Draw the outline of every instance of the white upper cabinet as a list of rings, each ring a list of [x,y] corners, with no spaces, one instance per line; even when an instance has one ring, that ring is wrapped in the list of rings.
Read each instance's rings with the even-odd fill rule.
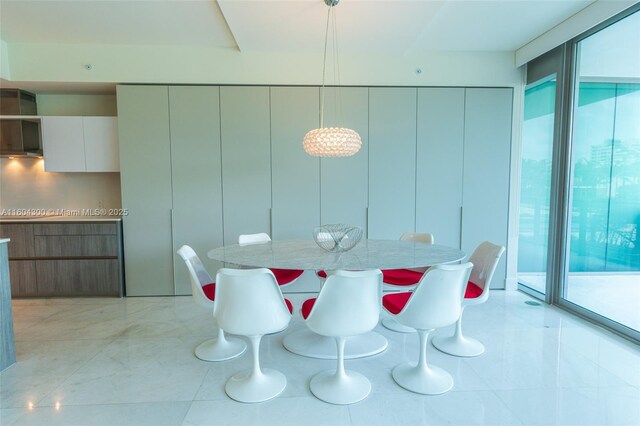
[[[51,117],[42,117],[42,129],[45,171],[50,172],[119,172],[118,131],[116,117]]]
[[[43,152],[45,160],[44,164],[46,172],[82,172],[86,171],[85,157],[85,149],[82,117],[42,117]]]
[[[119,163],[119,149],[117,119],[116,117],[83,117],[83,122],[86,168],[86,172],[117,172],[120,170]]]

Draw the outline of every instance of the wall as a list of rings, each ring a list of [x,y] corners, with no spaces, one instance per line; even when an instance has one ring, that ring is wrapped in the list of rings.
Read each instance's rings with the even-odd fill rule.
[[[18,158],[13,159],[5,158],[0,158],[0,209],[71,209],[98,208],[101,202],[104,208],[119,208],[121,205],[119,173],[56,173],[44,172],[44,159]]]
[[[55,116],[117,116],[116,98],[115,94],[54,94],[45,93],[41,94],[37,94],[38,115]]]
[[[8,80],[11,78],[10,69],[9,59],[8,46],[6,42],[0,39],[0,78]]]
[[[56,173],[44,172],[44,159],[18,158],[0,158],[0,209],[60,209],[121,208],[120,181],[120,173]],[[116,104],[115,95],[76,94],[37,94],[38,109],[39,115],[57,115],[116,116]]]
[[[35,44],[13,43],[9,52],[12,81],[95,83],[218,84],[296,85],[300,84],[321,85],[322,55],[313,53],[242,52],[232,49],[221,49],[193,46],[68,45],[58,44]],[[519,84],[520,70],[515,67],[513,52],[416,52],[404,54],[357,54],[343,55],[340,60],[340,83],[344,85],[437,86],[514,86]],[[84,69],[87,62],[93,66],[91,70]],[[415,73],[418,67],[422,73]],[[333,84],[330,78],[326,83]]]

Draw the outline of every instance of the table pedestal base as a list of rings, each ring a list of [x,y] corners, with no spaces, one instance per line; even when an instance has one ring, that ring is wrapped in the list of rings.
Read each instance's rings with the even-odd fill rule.
[[[321,336],[307,329],[303,329],[289,334],[284,337],[283,344],[286,349],[295,354],[312,358],[329,359],[337,359],[337,349],[335,339],[332,337]],[[386,338],[377,332],[371,332],[348,338],[345,345],[345,359],[350,359],[371,356],[379,353],[385,350],[388,346],[388,342]]]

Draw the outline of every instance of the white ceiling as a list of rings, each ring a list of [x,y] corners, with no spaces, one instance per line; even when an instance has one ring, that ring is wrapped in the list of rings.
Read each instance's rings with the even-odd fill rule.
[[[322,0],[161,0],[109,1],[87,0],[64,1],[0,0],[0,38],[9,43],[39,43],[141,45],[190,45],[240,49],[244,51],[318,52],[322,50],[327,8]],[[399,53],[429,51],[513,51],[555,26],[593,2],[595,0],[506,0],[494,1],[472,0],[343,0],[336,8],[341,53],[372,52]]]

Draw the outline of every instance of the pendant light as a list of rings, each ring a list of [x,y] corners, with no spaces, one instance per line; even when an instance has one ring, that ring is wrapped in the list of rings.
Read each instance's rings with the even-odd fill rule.
[[[360,150],[361,146],[361,139],[359,134],[354,130],[347,128],[330,127],[325,129],[324,124],[324,108],[325,82],[327,55],[327,45],[329,29],[329,24],[334,7],[338,4],[339,0],[323,0],[329,8],[327,16],[324,50],[320,113],[320,128],[309,131],[305,136],[303,142],[304,149],[309,155],[317,157],[343,157],[352,156]],[[334,74],[337,63],[337,39],[335,25],[335,12],[334,14],[334,49],[333,56],[335,61],[334,68]]]

